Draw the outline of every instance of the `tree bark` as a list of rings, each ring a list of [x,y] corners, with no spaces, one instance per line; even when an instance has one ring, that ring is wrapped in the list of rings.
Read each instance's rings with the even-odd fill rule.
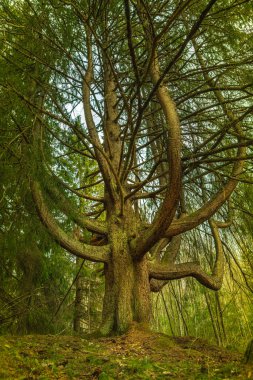
[[[74,331],[78,334],[81,334],[83,331],[82,324],[82,320],[83,322],[85,312],[84,307],[84,299],[85,295],[84,288],[84,277],[82,271],[80,271],[77,276],[75,284],[75,293],[74,314],[73,327]],[[83,261],[78,257],[76,259],[76,266],[77,270],[79,269],[82,264]]]
[[[101,335],[107,335],[111,333],[121,334],[128,330],[133,322],[137,322],[148,328],[151,314],[151,307],[150,290],[146,259],[144,259],[140,262],[134,262],[126,250],[119,250],[119,254],[116,261],[115,259],[108,264],[106,264],[105,273],[105,293],[103,306],[102,321],[100,328]]]
[[[134,321],[148,326],[150,318],[151,308],[149,277],[147,261],[145,257],[139,260],[134,259],[130,249],[129,240],[130,229],[133,229],[133,218],[131,218],[131,211],[124,216],[118,217],[113,213],[108,222],[109,227],[108,232],[108,236],[111,247],[111,258],[105,265],[105,292],[102,317],[102,321],[100,331],[103,335],[107,335],[113,332],[119,334],[125,332]]]

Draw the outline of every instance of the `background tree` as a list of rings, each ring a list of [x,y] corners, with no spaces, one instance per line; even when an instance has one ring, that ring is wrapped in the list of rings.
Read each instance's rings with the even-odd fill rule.
[[[1,80],[2,89],[14,105],[7,120],[11,132],[4,148],[9,151],[15,141],[19,147],[37,213],[51,236],[67,251],[80,258],[104,264],[105,288],[101,332],[106,335],[112,331],[120,333],[126,330],[132,321],[148,324],[151,316],[150,291],[158,291],[171,280],[192,276],[207,288],[217,290],[221,287],[224,269],[224,253],[218,229],[228,227],[233,214],[229,200],[240,179],[248,180],[244,162],[251,157],[246,148],[252,145],[250,123],[252,119],[252,79],[249,71],[253,60],[251,30],[252,7],[249,1],[167,1],[158,2],[134,0],[100,2],[94,1],[60,1],[54,0],[41,2],[26,0],[19,3],[23,8],[22,14],[8,1],[4,1],[1,12],[5,25],[2,31],[3,58],[9,65],[10,75]],[[207,256],[202,248],[200,256],[189,250],[189,258],[185,258],[180,249],[183,234],[200,226],[203,230],[199,237],[212,236]],[[87,170],[79,184],[80,161]],[[76,224],[80,230],[78,236],[72,235]],[[80,212],[80,198],[85,201]]]

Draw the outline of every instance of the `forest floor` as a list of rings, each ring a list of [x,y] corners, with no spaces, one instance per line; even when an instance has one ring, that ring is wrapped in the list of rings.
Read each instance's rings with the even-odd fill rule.
[[[172,338],[165,335],[151,332],[140,329],[132,328],[127,335],[105,338],[91,338],[87,339],[71,336],[50,335],[0,336],[0,379],[16,380],[37,379],[43,380],[58,379],[116,380],[141,379],[177,379],[190,380],[196,379],[200,380],[209,379],[223,380],[238,379],[244,380],[253,378],[253,367],[243,364],[243,358],[241,354],[225,350],[209,344],[204,340],[190,337],[178,338]]]

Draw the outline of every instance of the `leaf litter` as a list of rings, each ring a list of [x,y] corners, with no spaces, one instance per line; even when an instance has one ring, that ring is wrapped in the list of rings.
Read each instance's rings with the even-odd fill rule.
[[[175,338],[133,326],[126,335],[103,338],[49,335],[0,336],[0,380],[49,380],[53,379],[64,380],[72,379],[101,380],[154,379],[203,380],[207,379],[224,380],[240,379],[242,380],[253,379],[253,366],[243,364],[243,354],[236,352],[232,352],[210,344],[202,339],[190,337],[179,337]]]

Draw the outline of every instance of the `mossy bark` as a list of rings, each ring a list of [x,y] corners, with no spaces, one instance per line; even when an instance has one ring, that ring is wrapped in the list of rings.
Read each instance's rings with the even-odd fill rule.
[[[111,247],[111,259],[105,266],[105,292],[103,308],[102,321],[100,332],[104,335],[108,335],[112,333],[121,334],[128,330],[131,324],[135,321],[144,324],[148,326],[150,318],[151,307],[150,298],[150,291],[148,271],[146,259],[136,260],[132,256],[129,243],[129,236],[133,233],[134,223],[129,214],[125,217],[112,217],[109,223],[109,240]]]
[[[117,262],[113,261],[109,264],[105,270],[105,292],[103,308],[102,321],[100,331],[102,335],[119,334],[125,333],[134,321],[142,324],[148,327],[150,319],[151,310],[150,297],[150,291],[146,265],[145,260],[142,262],[134,262],[128,254],[121,252],[121,257],[118,258]]]

